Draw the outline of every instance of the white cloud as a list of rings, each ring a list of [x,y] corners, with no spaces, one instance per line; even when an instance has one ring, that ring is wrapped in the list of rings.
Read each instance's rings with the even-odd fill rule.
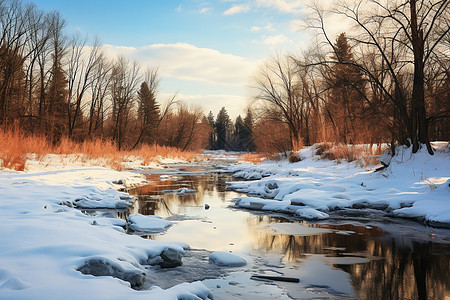
[[[200,12],[201,13],[206,13],[210,11],[211,11],[211,9],[207,7],[205,7],[201,9]]]
[[[264,7],[274,8],[282,12],[289,13],[299,13],[305,5],[307,1],[305,0],[256,0],[256,2],[257,6]]]
[[[108,57],[113,58],[122,55],[131,60],[135,60],[141,64],[143,71],[148,66],[159,67],[159,71],[165,86],[163,92],[170,93],[180,90],[180,99],[184,100],[189,104],[197,104],[202,106],[207,113],[211,109],[215,114],[224,105],[232,116],[243,113],[247,104],[245,89],[256,72],[260,62],[257,60],[224,53],[208,48],[200,48],[188,43],[176,43],[174,44],[156,44],[140,47],[126,47],[110,45],[104,45],[103,48]],[[164,93],[160,97],[164,100]]]
[[[280,34],[280,35],[273,36],[269,36],[265,38],[264,39],[262,42],[263,44],[272,45],[276,45],[284,43],[290,41],[289,38],[284,35]]]
[[[144,66],[159,66],[161,75],[181,80],[192,80],[212,83],[220,85],[237,86],[241,86],[243,82],[247,82],[248,78],[252,75],[258,62],[254,60],[239,56],[223,53],[213,49],[205,48],[200,48],[187,43],[177,43],[173,44],[155,44],[137,48],[108,45],[104,45],[105,51],[113,57],[119,55],[123,55],[128,58],[136,60]]]
[[[264,28],[269,31],[274,31],[273,24],[274,23],[268,23]]]
[[[245,4],[240,4],[242,5],[232,5],[232,7],[227,10],[222,14],[224,15],[230,15],[247,12],[249,9],[250,11],[250,6]]]
[[[183,8],[181,3],[180,5],[177,5],[179,6],[175,9],[179,12],[181,12]]]
[[[253,26],[253,28],[252,26],[250,30],[253,32],[257,32],[261,30],[261,27],[255,26]]]
[[[289,26],[292,32],[297,32],[306,26],[305,21],[304,21],[300,19],[294,19],[289,22]]]

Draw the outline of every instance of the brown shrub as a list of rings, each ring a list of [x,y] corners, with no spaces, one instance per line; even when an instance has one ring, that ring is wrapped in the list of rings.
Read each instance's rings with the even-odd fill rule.
[[[297,154],[299,153],[291,152],[289,156],[289,162],[291,163],[295,163],[301,161],[301,159],[299,155]]]

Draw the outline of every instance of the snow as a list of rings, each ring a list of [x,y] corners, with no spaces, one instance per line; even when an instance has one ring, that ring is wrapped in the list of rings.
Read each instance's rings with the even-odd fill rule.
[[[259,174],[262,179],[232,182],[228,183],[230,188],[239,192],[247,193],[248,197],[239,197],[234,200],[236,207],[260,210],[275,211],[293,214],[305,219],[327,219],[331,211],[348,208],[355,208],[384,210],[394,216],[419,219],[432,224],[450,224],[450,148],[449,143],[432,143],[436,153],[431,157],[423,146],[415,155],[410,148],[403,146],[397,147],[395,157],[383,155],[381,159],[390,162],[389,166],[381,171],[374,171],[380,166],[369,166],[363,169],[359,162],[339,162],[321,159],[315,154],[316,146],[306,147],[300,151],[301,161],[292,164],[287,161],[266,161],[256,164],[243,164],[231,166],[227,169],[233,173],[235,177],[247,179]]]
[[[150,215],[133,214],[128,217],[129,224],[129,228],[135,231],[146,233],[156,233],[164,231],[173,224],[169,221],[165,220],[158,216]]]
[[[203,299],[212,298],[210,290],[200,282],[184,283],[165,290],[155,287],[149,290],[137,290],[145,279],[145,274],[152,271],[150,266],[161,259],[160,254],[168,248],[183,254],[188,246],[177,242],[160,242],[125,233],[123,229],[126,224],[121,220],[99,215],[87,215],[75,208],[96,208],[121,209],[129,207],[134,198],[123,192],[117,190],[145,182],[145,178],[134,172],[120,172],[105,168],[88,166],[72,161],[62,164],[63,157],[48,158],[47,165],[31,161],[26,172],[18,172],[7,170],[0,171],[0,219],[2,223],[0,234],[0,299],[122,299],[126,298],[141,299],[157,298],[162,299]],[[142,227],[152,227],[135,216]]]
[[[209,257],[209,261],[219,266],[224,267],[240,267],[246,265],[246,261],[242,258],[234,254],[228,252],[220,251],[216,251],[211,253]]]
[[[0,219],[2,223],[0,234],[0,299],[125,299],[205,299],[212,298],[211,291],[202,282],[182,283],[167,289],[153,287],[147,290],[139,290],[147,276],[153,276],[152,266],[162,261],[161,254],[169,249],[183,255],[189,246],[183,243],[155,241],[124,233],[127,225],[132,229],[152,233],[166,230],[172,223],[159,217],[131,215],[127,222],[104,214],[87,215],[80,210],[101,209],[126,210],[135,199],[124,192],[127,188],[145,183],[145,178],[136,172],[130,171],[119,172],[108,168],[95,166],[95,162],[81,163],[76,156],[55,156],[49,155],[40,160],[28,160],[26,172],[6,170],[0,171]],[[434,224],[450,225],[450,148],[447,143],[433,144],[437,149],[434,156],[427,155],[425,148],[414,154],[406,147],[399,147],[395,156],[391,158],[389,167],[380,172],[375,172],[376,165],[366,169],[354,162],[319,160],[313,147],[304,148],[300,153],[302,161],[295,163],[266,161],[258,164],[241,164],[230,167],[230,171],[248,180],[230,183],[231,188],[249,194],[235,199],[235,207],[291,213],[306,219],[327,219],[333,210],[351,208],[366,208],[384,210],[394,216],[419,219]],[[333,258],[313,256],[306,259],[300,276],[305,283],[321,283],[341,293],[354,295],[344,272],[331,268],[329,264],[367,263],[369,259],[358,257]],[[317,235],[331,231],[339,235],[354,235],[353,231],[343,231],[280,223],[270,225],[275,234]],[[220,266],[241,266],[247,264],[243,258],[228,252],[212,252],[210,261]],[[147,168],[130,158],[125,164],[133,168]],[[318,269],[329,275],[315,278]],[[334,278],[342,278],[343,282],[336,282]],[[156,164],[150,167],[162,168]],[[179,191],[185,193],[191,190]]]

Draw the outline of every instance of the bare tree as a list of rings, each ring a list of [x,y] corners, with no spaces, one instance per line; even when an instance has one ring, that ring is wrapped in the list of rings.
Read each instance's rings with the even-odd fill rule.
[[[25,80],[24,67],[25,60],[31,55],[30,47],[26,47],[29,37],[28,33],[30,29],[30,19],[35,11],[35,7],[32,5],[23,6],[20,1],[1,1],[0,4],[0,124],[4,124],[8,122],[8,116],[12,110],[10,106],[13,99],[20,103],[24,99],[23,87],[19,86],[24,83],[17,83],[18,77],[21,77],[20,81]],[[19,88],[22,95],[10,95],[16,88]],[[20,104],[16,103],[16,106]]]
[[[91,138],[98,132],[102,135],[103,131],[103,126],[105,118],[107,111],[107,107],[105,103],[109,92],[109,88],[111,79],[110,73],[112,69],[113,65],[107,60],[103,54],[100,54],[97,60],[95,67],[93,79],[89,92],[90,96],[88,117],[89,121],[88,131],[87,135]]]
[[[124,142],[131,110],[133,105],[139,78],[139,66],[137,62],[131,63],[121,56],[113,67],[111,74],[111,82],[110,86],[112,103],[112,114],[111,116],[113,125],[112,134],[113,140],[117,142],[119,149],[123,147]]]
[[[437,49],[441,47],[445,40],[449,40],[449,0],[432,1],[426,0],[404,0],[392,1],[370,0],[361,0],[350,3],[339,2],[330,13],[344,17],[355,25],[353,33],[349,38],[355,45],[360,47],[360,57],[353,62],[345,61],[339,61],[339,63],[355,65],[376,85],[378,89],[392,104],[397,115],[406,125],[405,130],[413,145],[413,153],[419,149],[419,142],[426,145],[429,153],[434,154],[429,142],[427,125],[425,91],[424,87],[425,79],[425,71],[429,66],[432,57],[436,55]],[[309,27],[318,29],[330,47],[336,52],[325,27],[325,11],[315,5],[312,16],[308,20]],[[377,56],[389,79],[380,77],[363,63],[365,52]],[[413,76],[412,90],[408,90],[405,86],[407,76]],[[400,140],[401,144],[409,142]]]
[[[77,125],[78,120],[82,115],[82,106],[84,97],[89,88],[93,83],[97,74],[95,73],[97,64],[102,55],[101,52],[101,48],[98,41],[96,39],[91,47],[86,47],[86,40],[80,40],[77,36],[71,40],[69,47],[68,64],[67,70],[68,78],[68,95],[67,110],[68,134],[71,138]]]
[[[310,112],[312,97],[310,88],[306,80],[306,68],[300,69],[298,65],[291,56],[285,56],[277,55],[269,60],[261,69],[259,75],[256,79],[256,87],[258,95],[254,98],[262,103],[262,114],[264,119],[281,121],[288,125],[291,143],[291,149],[297,148],[305,141],[302,139],[306,137],[306,143],[310,142],[307,129]]]
[[[39,101],[35,99],[37,94],[39,96],[39,84],[40,80],[39,75],[39,66],[38,61],[42,54],[49,45],[50,34],[47,15],[35,8],[30,11],[28,22],[29,22],[28,30],[27,48],[29,49],[30,53],[29,59],[25,62],[26,72],[25,90],[27,101],[27,113],[21,117],[28,117],[28,130],[33,131],[37,124],[36,120],[39,118],[38,111],[36,111]]]

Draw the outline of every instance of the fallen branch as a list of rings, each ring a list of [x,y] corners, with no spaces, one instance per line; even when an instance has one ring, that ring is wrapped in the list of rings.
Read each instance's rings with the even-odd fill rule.
[[[297,278],[280,276],[272,276],[258,275],[254,275],[249,279],[258,280],[269,280],[278,281],[289,282],[293,282],[297,283],[301,281]]]

